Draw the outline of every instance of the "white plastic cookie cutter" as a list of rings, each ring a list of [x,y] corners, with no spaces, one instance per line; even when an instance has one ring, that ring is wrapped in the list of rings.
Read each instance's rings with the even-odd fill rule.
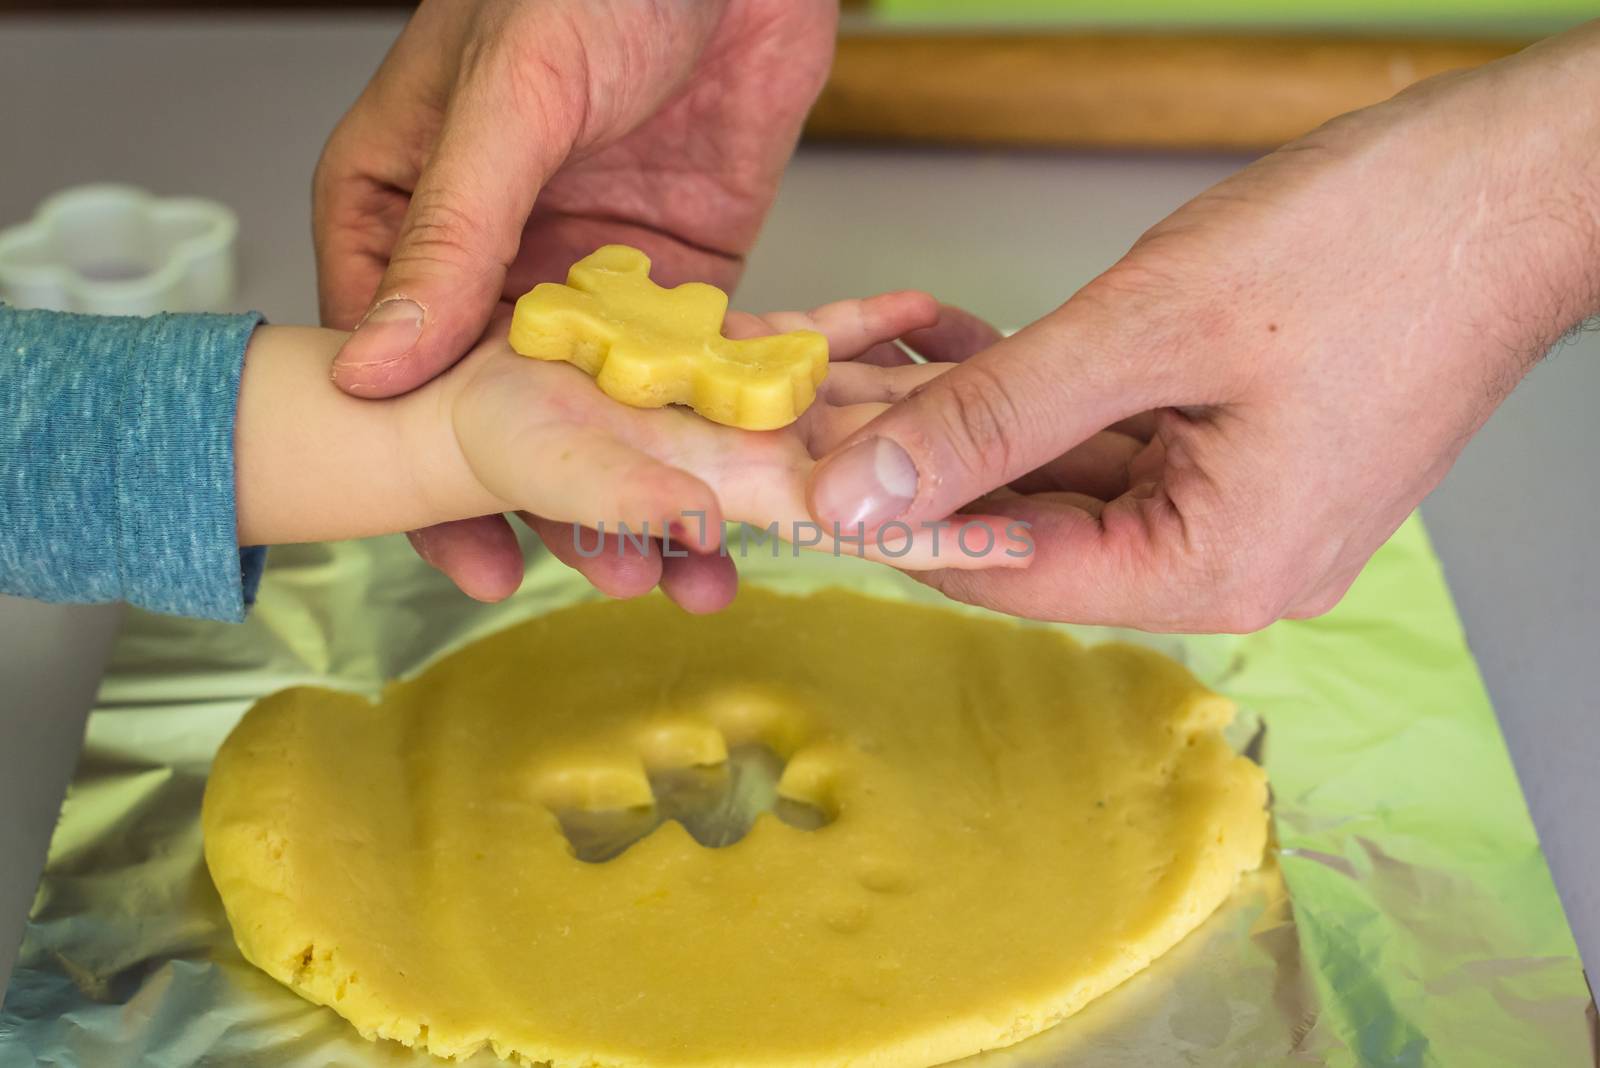
[[[69,188],[43,201],[29,222],[0,231],[0,300],[22,307],[107,314],[146,315],[164,311],[218,310],[231,299],[234,283],[234,247],[239,223],[233,211],[215,201],[188,197],[159,198],[142,189],[121,184],[93,184]]]

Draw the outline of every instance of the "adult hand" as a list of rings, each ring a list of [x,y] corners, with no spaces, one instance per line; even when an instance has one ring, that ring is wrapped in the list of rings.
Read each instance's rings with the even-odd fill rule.
[[[334,362],[334,381],[355,396],[388,397],[418,387],[465,355],[496,313],[539,281],[562,279],[569,264],[607,241],[633,244],[651,253],[658,281],[706,280],[725,287],[735,282],[831,60],[837,4],[812,0],[424,0],[365,91],[329,138],[314,181],[314,223],[323,321],[356,332]],[[716,556],[604,555],[586,561],[572,551],[570,526],[535,524],[551,548],[608,593],[632,596],[662,582],[685,601],[715,608],[733,595],[731,562]],[[416,532],[418,550],[472,596],[491,601],[509,595],[521,580],[523,563],[506,518],[489,516]]]
[[[937,521],[963,506],[1030,522],[1037,551],[1025,570],[922,574],[951,597],[1037,618],[1189,631],[1253,630],[1281,617],[1321,613],[1336,603],[1366,561],[1442,477],[1466,441],[1545,349],[1600,304],[1600,178],[1591,161],[1600,138],[1600,32],[1590,26],[1478,71],[1432,80],[1374,108],[1345,117],[1249,167],[1191,202],[1143,236],[1126,257],[1043,320],[986,348],[861,429],[815,471],[810,509],[823,524]]]

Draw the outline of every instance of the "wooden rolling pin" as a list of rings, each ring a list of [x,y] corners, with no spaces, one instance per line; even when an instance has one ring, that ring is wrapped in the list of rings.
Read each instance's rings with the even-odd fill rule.
[[[1259,150],[1277,146],[1339,114],[1386,98],[1413,82],[1444,71],[1479,65],[1519,50],[1527,41],[1332,37],[1327,36],[1110,33],[969,34],[884,31],[842,36],[831,77],[807,123],[807,136],[817,139],[1035,146]]]

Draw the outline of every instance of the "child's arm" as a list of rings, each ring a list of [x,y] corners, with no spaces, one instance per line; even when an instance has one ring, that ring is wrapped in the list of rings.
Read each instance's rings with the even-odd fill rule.
[[[496,512],[519,511],[556,522],[666,532],[690,548],[715,547],[723,517],[779,526],[786,536],[807,518],[802,488],[813,458],[939,368],[837,365],[812,409],[788,429],[758,433],[714,425],[682,409],[640,410],[613,402],[576,368],[517,357],[499,337],[483,343],[455,369],[414,393],[386,403],[351,399],[332,386],[326,368],[345,336],[315,328],[259,327],[255,316],[160,316],[143,321],[0,309],[0,590],[51,600],[126,600],[156,610],[224,619],[241,618],[261,566],[260,552],[238,546],[359,537]],[[852,358],[937,316],[937,306],[920,294],[895,294],[833,305],[802,319],[829,336],[835,357]],[[986,561],[962,556],[935,560],[920,546],[888,556],[899,566],[979,566]],[[1013,563],[1003,539],[988,565]]]
[[[251,343],[244,372],[237,431],[239,536],[243,543],[331,540],[420,527],[471,516],[515,511],[552,521],[662,536],[671,528],[680,547],[715,549],[723,518],[777,526],[780,534],[826,549],[830,532],[806,529],[805,479],[814,459],[902,396],[949,365],[882,366],[847,362],[894,338],[938,320],[939,307],[923,293],[895,293],[829,305],[810,313],[781,313],[764,320],[735,313],[729,317],[729,331],[747,336],[782,329],[816,329],[828,337],[835,362],[815,404],[795,424],[777,431],[751,432],[714,424],[683,408],[639,409],[617,403],[574,367],[516,356],[496,330],[452,371],[414,392],[384,403],[353,399],[327,384],[327,360],[344,338],[336,332],[304,328],[262,328]],[[911,568],[976,566],[979,560],[953,548],[947,534],[937,555],[926,530],[912,546],[881,554],[869,539],[862,553]],[[990,565],[1019,562],[1002,551],[1018,543],[998,529]]]
[[[734,491],[737,504],[752,519],[774,509],[742,491],[747,485],[765,490],[788,486],[790,470],[809,462],[808,445],[822,435],[837,437],[838,412],[825,399],[792,428],[758,434],[719,426],[680,408],[644,410],[622,405],[600,392],[589,377],[566,364],[549,364],[517,356],[497,334],[479,344],[455,370],[414,392],[385,402],[355,399],[329,385],[329,363],[348,334],[319,328],[263,326],[255,331],[244,354],[235,433],[238,541],[246,545],[338,540],[411,529],[494,512],[520,511],[558,520],[661,535],[686,512],[706,516],[697,526],[720,527],[723,510],[711,482]],[[906,319],[896,308],[872,339]],[[747,331],[770,332],[751,316]],[[851,346],[862,331],[858,325],[844,341]],[[887,379],[891,372],[874,368],[867,373]],[[928,374],[908,368],[919,382]]]
[[[260,327],[245,351],[234,434],[237,496],[237,537],[240,545],[264,545],[346,539],[402,531],[504,508],[480,488],[457,476],[454,487],[442,484],[438,460],[454,448],[448,421],[433,417],[441,399],[437,386],[388,402],[356,399],[331,386],[329,369],[348,333],[311,327]]]

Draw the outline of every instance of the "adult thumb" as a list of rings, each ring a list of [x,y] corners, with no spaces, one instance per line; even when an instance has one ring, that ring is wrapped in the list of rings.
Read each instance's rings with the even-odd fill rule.
[[[457,362],[478,340],[494,314],[539,188],[571,142],[538,156],[528,151],[525,140],[484,129],[494,108],[473,111],[470,100],[457,97],[433,155],[419,179],[372,306],[335,358],[332,377],[342,390],[364,397],[389,397],[417,388]]]
[[[913,524],[941,520],[973,501],[1053,459],[1114,422],[1152,407],[1154,386],[1141,361],[1123,361],[1099,345],[1089,345],[1072,323],[1068,307],[997,343],[898,401],[820,462],[809,486],[809,509],[823,527],[871,531],[892,520]]]

